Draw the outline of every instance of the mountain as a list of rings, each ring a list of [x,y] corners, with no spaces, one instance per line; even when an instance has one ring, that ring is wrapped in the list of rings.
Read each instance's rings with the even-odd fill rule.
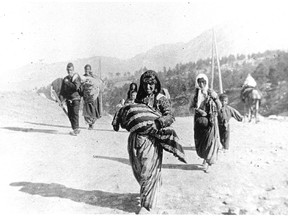
[[[149,69],[160,70],[164,67],[173,67],[178,63],[184,63],[196,61],[199,59],[204,59],[211,57],[212,41],[212,31],[211,29],[204,32],[187,43],[163,44],[155,47],[144,53],[139,54],[129,59],[121,59],[109,57],[97,56],[86,58],[70,60],[74,63],[75,71],[82,75],[85,64],[91,64],[94,72],[98,72],[99,64],[99,60],[101,57],[101,65],[102,77],[110,77],[114,76],[118,73],[123,74],[127,72],[133,73],[141,68],[145,67]],[[260,52],[270,49],[288,49],[288,42],[280,43],[277,32],[274,32],[273,37],[268,38],[265,30],[259,30],[255,27],[251,28],[247,26],[218,26],[214,28],[217,41],[218,54],[220,58],[232,54],[246,54]],[[32,63],[17,70],[13,71],[13,79],[4,82],[4,89],[14,87],[14,90],[28,90],[47,85],[55,79],[66,75],[66,65],[69,61],[63,62],[59,62],[51,64],[46,64],[42,62]]]

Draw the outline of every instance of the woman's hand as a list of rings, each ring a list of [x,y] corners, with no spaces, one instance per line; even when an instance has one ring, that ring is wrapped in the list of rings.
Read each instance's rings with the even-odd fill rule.
[[[216,100],[218,95],[217,94],[216,92],[212,90],[210,96],[211,94],[211,98],[214,100]]]
[[[195,112],[201,115],[202,116],[207,116],[207,113],[205,111],[198,108],[197,109],[196,107]]]

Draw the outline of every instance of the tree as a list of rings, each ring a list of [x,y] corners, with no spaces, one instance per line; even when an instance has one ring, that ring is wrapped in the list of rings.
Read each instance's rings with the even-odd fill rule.
[[[268,77],[272,85],[277,85],[278,81],[277,70],[274,68],[270,66],[269,71]]]
[[[268,78],[268,75],[269,71],[267,67],[262,63],[260,63],[256,68],[253,74],[253,76],[260,85],[261,85],[266,82],[267,82]]]

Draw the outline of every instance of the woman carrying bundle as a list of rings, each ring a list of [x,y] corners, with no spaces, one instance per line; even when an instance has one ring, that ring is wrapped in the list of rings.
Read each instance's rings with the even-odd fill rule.
[[[130,162],[132,167],[134,176],[140,185],[140,194],[141,206],[139,213],[149,212],[155,206],[156,202],[157,190],[158,192],[161,182],[161,170],[163,153],[163,149],[156,138],[148,134],[137,133],[137,131],[130,133],[128,140],[128,149]],[[171,105],[165,96],[160,93],[161,85],[156,73],[152,70],[148,70],[140,77],[140,85],[135,102],[138,103],[145,104],[160,113],[160,117],[156,119],[152,122],[151,127],[156,131],[169,126],[175,121],[171,111]]]
[[[205,172],[208,172],[209,167],[216,162],[217,158],[218,151],[219,145],[219,133],[218,128],[217,115],[218,111],[221,106],[221,103],[217,97],[217,93],[208,88],[208,77],[204,74],[199,74],[196,78],[195,88],[195,93],[189,108],[191,112],[193,111],[195,112],[194,119],[194,136],[196,151],[199,157],[204,159],[203,164]]]

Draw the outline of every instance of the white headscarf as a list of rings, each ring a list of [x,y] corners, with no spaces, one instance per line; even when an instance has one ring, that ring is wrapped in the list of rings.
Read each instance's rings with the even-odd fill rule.
[[[200,73],[202,74],[198,74],[196,78],[195,84],[195,88],[201,89],[200,88],[198,84],[198,79],[202,78],[206,81],[206,85],[204,89],[203,90],[207,92],[209,84],[208,79],[208,77],[204,74]]]
[[[199,89],[197,101],[197,108],[199,108],[201,104],[205,99],[207,95],[208,89],[208,77],[204,74],[198,74],[196,78],[195,87]],[[204,89],[201,89],[198,84],[198,79],[199,79],[202,78],[206,81],[206,87],[205,85]]]
[[[257,84],[255,80],[251,75],[252,74],[248,74],[246,80],[244,82],[244,86],[247,86],[256,87]]]

